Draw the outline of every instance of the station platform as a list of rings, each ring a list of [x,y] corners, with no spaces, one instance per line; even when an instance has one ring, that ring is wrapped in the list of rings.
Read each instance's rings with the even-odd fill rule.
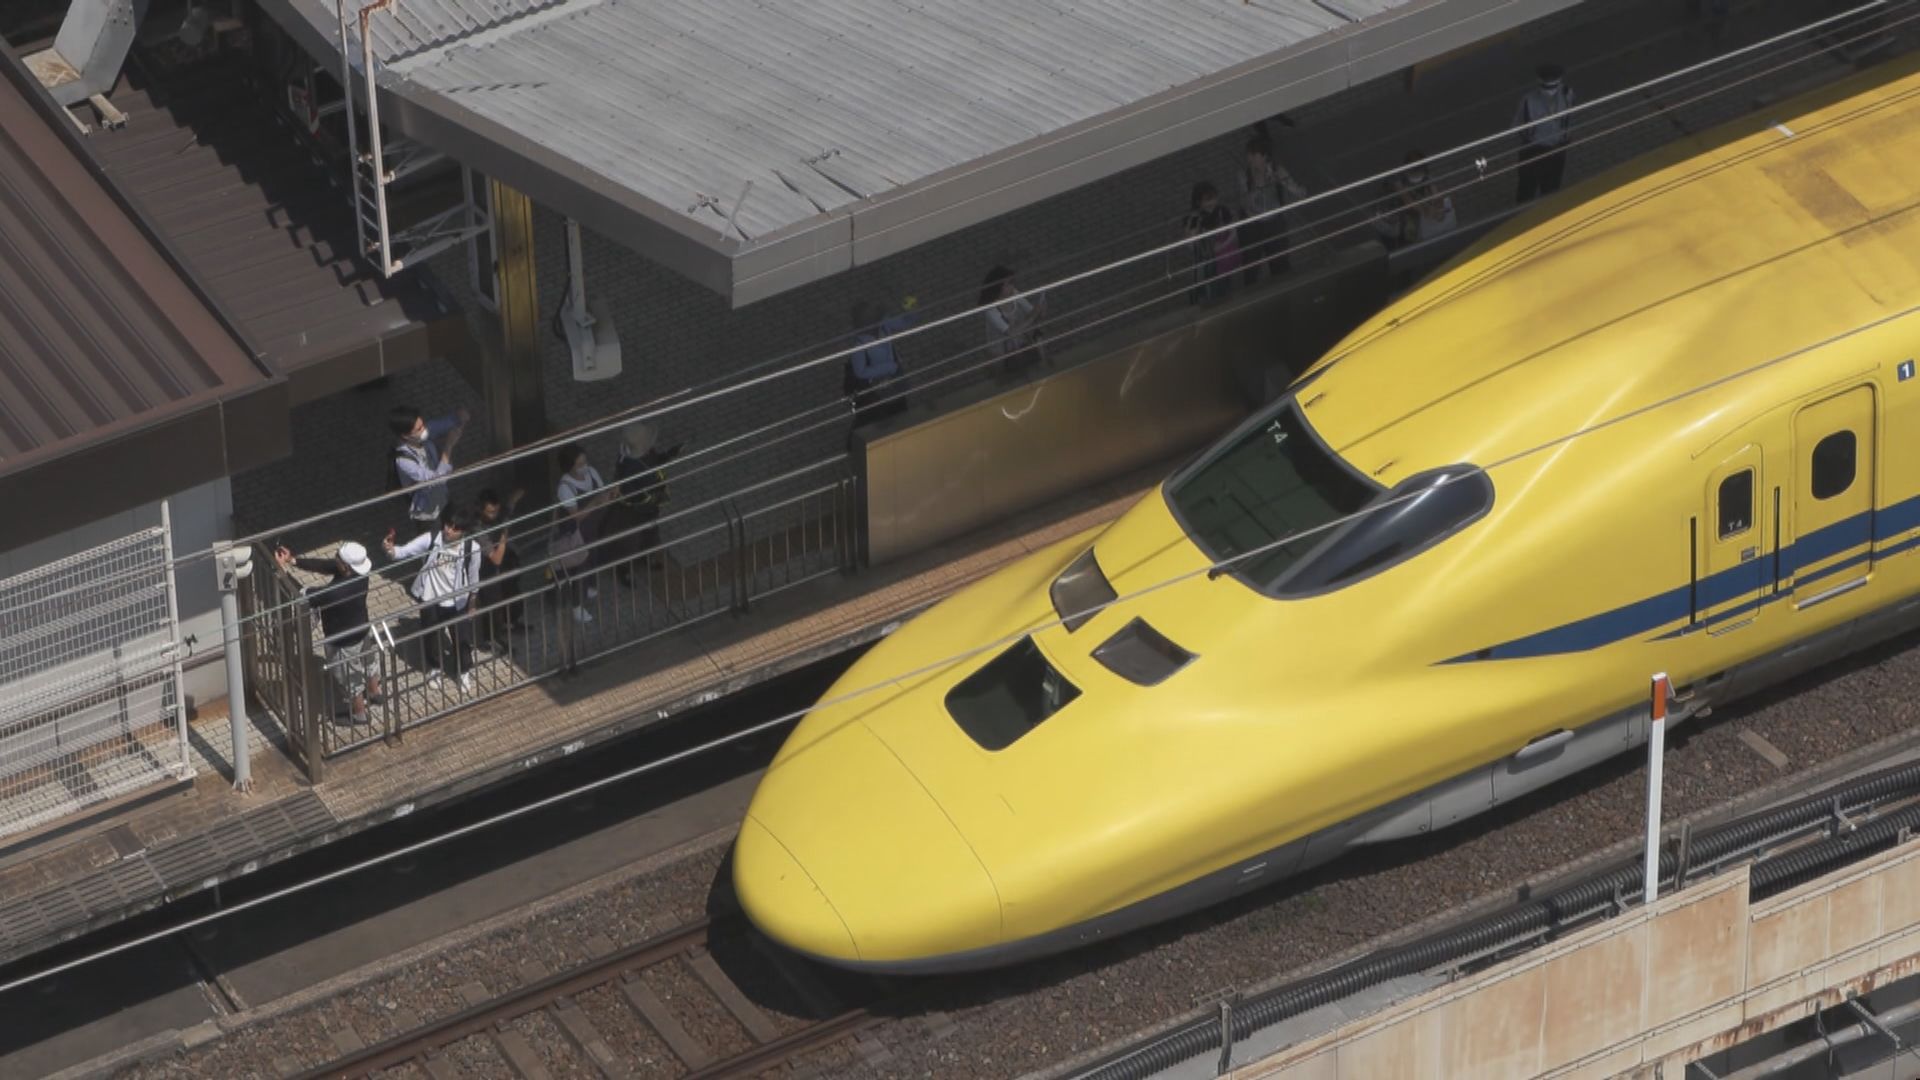
[[[878,638],[905,619],[965,585],[1032,551],[1112,520],[1154,487],[1174,465],[1165,461],[888,565],[810,582],[768,599],[746,614],[708,621],[584,666],[572,677],[538,681],[405,733],[398,742],[377,742],[331,760],[320,784],[309,784],[271,719],[249,718],[251,794],[232,791],[232,741],[225,711],[207,711],[190,722],[196,780],[86,819],[75,827],[27,836],[0,850],[0,965],[336,839],[472,792],[548,762]]]
[[[770,597],[747,613],[711,619],[593,662],[565,679],[545,678],[328,761],[322,781],[310,784],[272,720],[254,720],[248,731],[254,790],[241,795],[230,788],[232,748],[227,716],[206,709],[191,721],[195,781],[0,846],[0,965],[341,837],[464,795],[538,765],[875,639],[915,612],[1026,553],[1113,519],[1165,476],[1173,463],[1161,462],[885,566],[820,578]],[[1537,60],[1566,63],[1571,84],[1587,98],[1808,21],[1827,11],[1811,0],[1733,7],[1718,41],[1688,19],[1681,4],[1588,3],[1436,66],[1410,73],[1407,83],[1383,79],[1297,114],[1297,127],[1280,130],[1282,158],[1314,191],[1388,167],[1415,145],[1432,150],[1505,126]],[[1572,181],[1716,122],[1751,111],[1787,85],[1844,75],[1855,61],[1816,47],[1793,74],[1668,112],[1614,140],[1579,149],[1572,157]],[[1501,181],[1460,199],[1463,225],[1510,205],[1511,186]],[[1650,100],[1635,107],[1650,115],[1659,105]]]

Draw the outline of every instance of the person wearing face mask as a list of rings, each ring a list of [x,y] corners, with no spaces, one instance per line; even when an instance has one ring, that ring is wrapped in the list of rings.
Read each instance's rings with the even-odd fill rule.
[[[1566,164],[1566,150],[1570,137],[1570,126],[1563,114],[1573,106],[1574,97],[1564,78],[1564,71],[1559,65],[1548,63],[1537,68],[1538,85],[1524,94],[1517,106],[1513,126],[1522,129],[1516,174],[1517,181],[1516,202],[1526,203],[1538,196],[1559,191]]]
[[[554,549],[559,552],[558,567],[568,577],[579,579],[597,564],[597,556],[592,546],[600,534],[600,524],[610,498],[605,482],[589,461],[585,449],[577,444],[567,444],[555,456],[562,472],[556,487],[556,527],[554,533]],[[573,618],[583,624],[593,622],[592,614],[576,599]],[[597,598],[598,588],[587,580],[579,594],[588,602]]]
[[[414,406],[402,404],[389,411],[389,427],[396,441],[389,454],[388,491],[393,492],[413,488],[404,498],[408,519],[420,529],[430,529],[438,524],[447,504],[448,490],[446,482],[431,483],[452,471],[451,452],[462,436],[470,416],[466,408],[458,408],[454,413],[429,420]]]
[[[390,560],[422,559],[409,593],[418,604],[426,666],[431,672],[427,688],[436,691],[444,688],[443,676],[456,679],[462,691],[472,692],[475,685],[472,672],[471,625],[460,616],[468,610],[479,583],[483,553],[481,545],[468,535],[477,527],[477,512],[463,506],[446,516],[443,523],[400,545],[390,533],[382,545]]]

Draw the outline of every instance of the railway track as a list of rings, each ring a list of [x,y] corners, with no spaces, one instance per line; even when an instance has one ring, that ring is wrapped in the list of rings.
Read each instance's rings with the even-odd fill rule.
[[[752,1076],[846,1041],[883,1019],[872,1007],[889,996],[884,982],[845,977],[829,980],[750,930],[741,916],[701,919],[567,971],[534,979],[511,991],[476,1002],[463,1011],[347,1055],[302,1075],[309,1079],[407,1075],[446,1078],[470,1075],[475,1061],[488,1061],[490,1071],[539,1080],[561,1073],[622,1079],[666,1074],[693,1080]],[[743,980],[757,987],[775,986],[811,1019],[769,1013],[741,987]],[[634,1033],[618,1029],[623,1022],[665,1050],[670,1061],[637,1061],[612,1049]],[[716,959],[712,948],[722,940],[739,948],[729,951],[730,976]],[[579,1005],[581,997],[592,994],[603,1004],[598,1021]],[[655,976],[670,980],[682,993],[662,994]],[[604,1007],[611,1000],[624,1005],[610,1023]]]

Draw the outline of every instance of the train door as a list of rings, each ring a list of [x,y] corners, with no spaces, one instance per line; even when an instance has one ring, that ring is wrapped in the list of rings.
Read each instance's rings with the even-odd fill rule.
[[[1768,561],[1764,557],[1767,522],[1762,497],[1762,448],[1750,443],[1721,463],[1710,475],[1707,490],[1707,510],[1702,531],[1703,557],[1697,601],[1700,617],[1710,633],[1720,634],[1751,624],[1758,609]]]
[[[1793,421],[1792,572],[1795,609],[1804,609],[1865,585],[1871,569],[1874,502],[1875,395],[1872,386],[1860,386],[1800,408]]]

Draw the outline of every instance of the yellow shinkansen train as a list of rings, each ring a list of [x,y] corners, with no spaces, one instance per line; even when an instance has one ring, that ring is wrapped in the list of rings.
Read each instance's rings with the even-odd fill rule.
[[[736,843],[733,879],[748,916],[775,940],[831,964],[892,973],[987,967],[1082,944],[1282,878],[1349,848],[1438,830],[1645,741],[1649,675],[1671,673],[1680,720],[1920,620],[1920,412],[1920,62],[1909,58],[1581,184],[1490,236],[1351,335],[1273,405],[1212,446],[1112,524],[1028,557],[939,604],[871,649],[828,697],[898,679],[888,688],[817,708],[795,730],[760,784]],[[952,664],[941,660],[1002,639],[1007,643]]]

